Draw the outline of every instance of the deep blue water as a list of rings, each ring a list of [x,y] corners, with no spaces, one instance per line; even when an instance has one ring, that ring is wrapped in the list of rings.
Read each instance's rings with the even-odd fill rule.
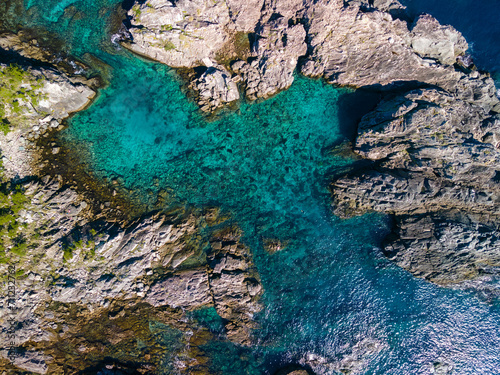
[[[401,3],[406,6],[410,15],[414,17],[421,13],[427,13],[431,14],[443,24],[449,24],[453,26],[463,34],[469,44],[469,51],[472,55],[477,66],[481,69],[491,72],[494,76],[497,82],[500,82],[500,29],[499,4],[498,0],[482,0],[478,1],[468,0],[457,0],[453,1],[445,0],[401,0]]]
[[[250,349],[238,348],[226,341],[211,342],[205,349],[211,357],[214,372],[226,374],[262,374],[277,363],[293,362],[310,352],[334,361],[349,353],[351,348],[365,339],[376,344],[379,350],[366,358],[359,374],[431,374],[430,364],[439,358],[454,364],[454,374],[500,374],[500,316],[498,303],[488,304],[472,293],[438,287],[419,279],[394,266],[383,257],[378,246],[388,227],[387,217],[370,215],[342,221],[329,213],[328,176],[353,162],[331,154],[330,149],[344,139],[341,119],[351,115],[344,106],[346,93],[320,82],[298,77],[289,90],[261,103],[243,104],[238,112],[228,113],[215,120],[207,121],[181,91],[179,79],[173,71],[162,65],[144,61],[112,46],[105,35],[107,17],[118,1],[55,1],[25,0],[31,14],[23,22],[46,27],[66,38],[69,52],[84,57],[86,52],[92,52],[112,67],[111,83],[91,107],[75,116],[62,137],[84,155],[99,177],[121,177],[128,188],[145,197],[155,197],[160,188],[169,192],[168,204],[197,206],[216,205],[228,212],[245,233],[244,240],[251,248],[265,291],[263,298],[264,310],[258,317],[262,328],[255,333],[260,344]],[[271,255],[262,249],[263,238],[279,239],[288,243],[284,250]],[[495,48],[482,50],[474,43],[476,62],[488,69],[488,56]],[[481,35],[471,31],[470,42]],[[482,16],[491,18],[491,9]]]

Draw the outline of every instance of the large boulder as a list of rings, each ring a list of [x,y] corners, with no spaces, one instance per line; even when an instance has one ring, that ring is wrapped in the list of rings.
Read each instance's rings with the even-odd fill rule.
[[[412,36],[411,43],[413,50],[422,57],[429,57],[437,60],[444,65],[452,65],[457,62],[457,57],[464,54],[468,50],[468,45],[462,34],[450,26],[443,26],[432,16],[426,14],[421,16],[415,21],[411,32]]]

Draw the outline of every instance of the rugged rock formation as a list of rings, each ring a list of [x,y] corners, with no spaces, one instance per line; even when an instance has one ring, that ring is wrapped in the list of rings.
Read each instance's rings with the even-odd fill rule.
[[[242,61],[238,61],[233,64],[232,68],[236,73],[241,74],[246,86],[246,94],[250,99],[265,98],[273,95],[291,86],[293,82],[293,74],[299,57],[306,54],[307,48],[305,41],[306,32],[301,24],[290,26],[288,25],[289,21],[281,16],[277,16],[258,28],[256,35],[256,41],[253,46],[253,52],[257,58],[249,64]]]
[[[453,28],[449,26],[441,26],[436,19],[429,15],[421,15],[415,22],[411,31],[412,35],[411,46],[416,53],[423,57],[428,57],[436,60],[445,65],[452,65],[457,62],[457,57],[465,54],[468,48],[468,44],[461,34]]]
[[[200,65],[211,66],[231,41],[234,30],[248,32],[253,31],[248,60],[235,60],[230,66],[233,73],[240,75],[249,99],[265,98],[289,87],[293,81],[293,72],[297,67],[305,76],[323,77],[332,83],[344,86],[367,87],[389,90],[403,83],[415,86],[430,85],[440,87],[462,99],[481,105],[486,110],[500,111],[500,107],[493,81],[475,72],[468,74],[454,68],[457,58],[463,58],[468,45],[461,34],[450,26],[441,26],[431,15],[420,16],[409,29],[406,21],[392,15],[404,8],[396,1],[383,1],[371,2],[342,0],[310,2],[259,1],[242,4],[236,1],[226,2],[149,0],[142,4],[136,4],[129,12],[132,40],[124,45],[132,50],[174,67],[193,68]],[[212,102],[218,101],[216,90]],[[303,57],[302,64],[298,64],[299,57]],[[252,11],[246,11],[252,5]]]
[[[124,44],[133,51],[178,68],[208,68],[191,83],[203,110],[209,112],[238,99],[237,80],[242,82],[249,99],[266,98],[291,86],[295,69],[308,76],[324,78],[339,85],[389,90],[411,86],[419,88],[387,99],[361,121],[354,152],[372,162],[372,168],[354,171],[332,183],[335,212],[343,218],[373,210],[394,215],[396,227],[383,246],[387,256],[414,274],[445,286],[499,272],[499,164],[500,118],[492,116],[500,107],[493,81],[486,75],[453,66],[468,48],[464,39],[454,28],[441,26],[432,16],[420,16],[412,26],[394,15],[403,8],[396,0],[268,1],[149,0],[130,9],[130,36],[122,29],[116,39],[132,38]],[[212,336],[214,329],[203,327],[196,314],[206,314],[224,327],[216,335],[225,335],[236,344],[249,345],[262,288],[248,249],[240,241],[241,233],[230,225],[206,238],[201,234],[211,229],[215,215],[218,226],[225,220],[212,213],[151,214],[123,225],[90,219],[90,203],[57,179],[33,177],[27,145],[51,127],[58,128],[62,119],[86,106],[95,94],[93,83],[72,75],[84,68],[69,58],[64,63],[73,69],[57,65],[64,73],[48,67],[19,68],[17,86],[25,95],[2,108],[1,121],[8,133],[0,136],[6,179],[24,178],[17,191],[7,191],[1,199],[14,204],[2,229],[6,247],[0,253],[0,272],[7,274],[16,263],[16,293],[10,308],[0,311],[0,342],[7,343],[15,320],[16,346],[24,349],[10,362],[8,344],[0,348],[0,366],[41,373],[79,372],[119,354],[116,347],[131,348],[124,361],[141,362],[141,372],[155,371],[153,367],[175,362],[176,371],[187,373],[203,365],[200,346]],[[334,363],[312,353],[299,362],[318,371],[360,372],[371,355],[379,353],[386,343],[368,338],[350,347]],[[0,47],[54,66],[54,60],[29,35],[0,34]],[[234,51],[235,62],[221,61],[226,50]],[[163,346],[171,349],[146,354],[142,349]],[[270,240],[265,247],[276,252],[283,246]],[[249,45],[232,46],[244,34]],[[122,364],[109,364],[109,369],[124,368]],[[12,68],[1,64],[1,72]]]
[[[88,78],[86,76],[90,69],[83,63],[61,51],[54,52],[53,46],[49,47],[43,46],[41,42],[32,34],[21,29],[17,34],[9,32],[4,32],[0,33],[0,49],[7,53],[11,53],[15,55],[14,57],[21,57],[27,59],[26,63],[30,64],[49,66],[57,69],[57,71],[64,73],[64,77],[71,81],[74,84],[82,84],[94,90],[102,85],[98,77]]]
[[[73,83],[66,75],[49,68],[32,68],[13,65],[0,64],[0,78],[2,82],[3,89],[13,92],[20,90],[24,93],[17,98],[11,99],[4,97],[0,100],[0,120],[4,123],[5,130],[0,135],[0,145],[6,177],[23,177],[31,175],[31,156],[28,150],[29,139],[37,138],[49,129],[59,127],[62,120],[72,113],[80,110],[87,106],[96,94],[94,90],[81,83]],[[15,79],[10,78],[15,75]]]
[[[249,249],[239,243],[241,232],[235,228],[229,228],[215,234],[210,241],[211,249],[208,255],[209,274],[208,278],[216,310],[219,316],[227,321],[226,326],[228,337],[231,341],[241,344],[251,344],[251,330],[257,328],[252,318],[254,314],[261,310],[258,300],[263,291],[259,280],[259,276],[253,265]]]
[[[209,67],[206,71],[202,73],[200,77],[192,81],[190,87],[197,93],[196,100],[202,111],[210,113],[226,105],[239,99],[239,92],[236,84],[231,77],[231,75],[223,66],[219,66],[215,67]]]
[[[155,310],[168,308],[177,314],[202,308],[213,308],[225,323],[227,337],[237,344],[249,344],[251,340],[251,329],[256,327],[251,316],[261,309],[258,300],[262,290],[247,248],[238,243],[240,235],[237,229],[229,228],[215,234],[210,243],[205,243],[199,232],[206,224],[204,217],[199,215],[173,216],[158,214],[143,218],[123,228],[116,224],[88,221],[86,213],[88,205],[69,189],[65,189],[56,182],[43,181],[26,187],[25,194],[32,199],[22,210],[19,221],[26,224],[25,232],[28,238],[40,237],[37,242],[28,241],[29,252],[18,256],[9,250],[9,264],[16,264],[22,276],[17,277],[14,308],[0,310],[0,342],[8,343],[9,318],[16,319],[16,346],[29,349],[26,353],[17,355],[15,363],[18,367],[40,373],[55,371],[51,364],[55,359],[42,353],[60,340],[53,332],[54,321],[63,322],[70,318],[64,313],[56,313],[51,306],[62,305],[82,309],[81,316],[104,314],[115,301],[133,301],[131,306],[146,302]],[[0,263],[0,271],[7,274],[9,265]],[[6,348],[2,347],[0,354],[7,358]],[[78,332],[67,331],[64,336],[68,337]],[[78,364],[86,364],[85,359],[79,358]],[[35,364],[31,357],[42,358]],[[54,318],[47,320],[48,314]]]
[[[136,4],[130,11],[132,27],[130,31],[134,42],[124,45],[135,52],[152,58],[173,67],[198,67],[204,59],[214,60],[216,52],[223,47],[225,43],[231,37],[225,28],[230,21],[229,9],[226,2],[203,0],[190,1],[184,0],[173,3],[167,0],[149,0],[142,4]]]
[[[485,274],[497,274],[500,263],[497,220],[499,216],[500,186],[498,179],[500,122],[497,117],[490,117],[482,108],[457,99],[448,93],[436,90],[417,90],[382,102],[375,111],[365,116],[360,123],[354,151],[361,156],[374,162],[375,169],[362,170],[336,180],[332,186],[335,211],[341,218],[374,210],[395,215],[396,221],[395,233],[386,240],[385,253],[398,264],[420,277],[424,277],[442,285],[453,284]]]

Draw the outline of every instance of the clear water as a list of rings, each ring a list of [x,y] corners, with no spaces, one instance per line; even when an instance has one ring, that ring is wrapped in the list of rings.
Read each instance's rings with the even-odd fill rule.
[[[90,108],[74,117],[63,135],[70,145],[77,143],[98,175],[104,177],[121,177],[126,185],[140,196],[153,199],[161,187],[169,192],[168,204],[219,205],[244,229],[246,243],[250,246],[265,289],[262,301],[265,307],[258,317],[261,327],[256,333],[260,344],[250,348],[239,348],[224,340],[211,342],[204,348],[211,358],[214,372],[225,374],[263,374],[282,364],[296,361],[308,353],[314,353],[334,362],[349,352],[348,348],[366,339],[376,342],[380,350],[368,357],[359,372],[365,374],[431,374],[430,364],[440,357],[454,364],[454,374],[500,374],[500,314],[498,302],[486,303],[470,292],[441,288],[415,278],[388,262],[377,247],[388,228],[386,217],[371,214],[342,222],[329,212],[328,176],[352,163],[329,152],[332,146],[343,140],[340,119],[345,118],[345,93],[321,82],[298,77],[289,90],[261,103],[243,104],[238,113],[229,113],[214,121],[206,121],[180,90],[180,81],[171,70],[158,64],[143,61],[113,47],[104,34],[105,26],[97,16],[110,14],[117,1],[52,1],[30,0],[25,3],[36,16],[32,21],[66,38],[70,51],[82,56],[86,51],[95,54],[112,67],[112,81]],[[270,256],[262,249],[263,237],[289,241],[285,249]],[[81,16],[68,19],[64,8],[69,5]],[[219,327],[216,317],[211,316],[209,324]]]

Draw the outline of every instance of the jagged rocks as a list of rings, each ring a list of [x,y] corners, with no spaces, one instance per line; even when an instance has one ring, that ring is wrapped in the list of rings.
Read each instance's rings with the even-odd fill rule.
[[[397,217],[395,225],[395,236],[389,236],[384,247],[385,255],[402,268],[406,269],[416,276],[424,278],[437,284],[447,286],[488,275],[500,275],[500,229],[495,222],[485,222],[481,216],[457,212],[442,212],[438,214],[403,216]]]
[[[249,32],[253,32],[256,24],[257,24],[261,17],[261,12],[264,4],[264,0],[250,0],[246,1],[234,0],[227,0],[226,2],[229,9],[230,17],[232,21],[232,25],[229,25],[229,27],[234,28],[238,31]]]
[[[448,69],[424,60],[417,55],[411,47],[411,35],[404,21],[392,18],[390,14],[384,12],[376,11],[365,13],[355,6],[344,8],[341,0],[317,5],[309,30],[311,51],[305,63],[301,69],[302,73],[309,76],[323,76],[333,83],[357,87],[377,85],[381,87],[389,85],[399,81],[417,81],[433,84],[451,89],[461,75],[452,68]]]
[[[451,26],[443,26],[433,17],[429,15],[421,15],[415,22],[411,31],[412,37],[411,44],[414,51],[422,57],[429,57],[438,60],[444,65],[452,65],[457,62],[457,57],[465,54],[468,48],[468,44],[463,36]]]
[[[379,338],[369,336],[349,345],[346,345],[341,352],[336,355],[333,360],[314,353],[306,353],[299,361],[300,364],[312,369],[316,375],[326,375],[334,373],[351,374],[358,374],[367,368],[373,358],[388,346],[387,342]]]
[[[146,296],[145,301],[156,307],[167,305],[174,308],[181,307],[187,309],[191,309],[206,306],[211,306],[213,301],[210,293],[207,273],[205,268],[204,269],[190,270],[180,272],[173,275],[152,285]]]
[[[196,100],[202,111],[210,113],[239,99],[239,93],[237,85],[233,80],[230,73],[221,66],[210,67],[198,78],[191,82],[190,87],[197,93]]]
[[[217,51],[222,48],[229,38],[226,26],[230,21],[229,10],[225,2],[205,0],[198,0],[194,1],[184,0],[173,2],[166,0],[149,0],[142,4],[136,4],[129,12],[132,26],[129,30],[132,36],[132,40],[124,45],[132,51],[149,57],[173,67],[184,67],[188,68],[199,66],[204,58],[214,59]]]
[[[306,32],[301,24],[289,26],[287,19],[281,16],[277,16],[277,18],[273,18],[259,28],[257,32],[256,41],[253,46],[255,58],[251,63],[247,63],[240,61],[235,62],[231,67],[235,72],[241,74],[245,83],[247,97],[253,100],[260,98],[267,98],[291,86],[293,82],[293,74],[299,57],[306,54],[307,50],[307,46],[305,42]]]
[[[209,275],[209,282],[217,314],[227,321],[226,327],[228,338],[232,341],[244,345],[251,344],[251,330],[257,328],[256,324],[253,320],[253,315],[263,309],[258,300],[263,291],[257,271],[254,267],[249,249],[240,243],[241,233],[237,228],[228,228],[215,234],[210,241],[211,249],[208,255]]]
[[[395,215],[396,227],[384,246],[386,253],[400,265],[415,274],[442,285],[449,285],[486,274],[495,274],[500,260],[498,256],[497,227],[493,224],[500,215],[500,185],[497,180],[500,155],[498,144],[500,128],[498,118],[490,116],[483,108],[458,99],[447,93],[435,90],[417,90],[382,102],[375,111],[365,116],[361,121],[354,150],[363,157],[374,162],[377,168],[357,171],[333,181],[332,189],[335,211],[340,217],[347,217],[369,211],[376,211]]]
[[[136,4],[130,11],[132,40],[125,46],[134,51],[174,67],[193,68],[199,66],[211,66],[228,48],[228,43],[235,43],[234,32],[252,32],[250,59],[231,62],[231,71],[242,77],[248,99],[266,98],[289,87],[293,81],[293,73],[297,66],[304,75],[314,77],[322,76],[330,82],[342,86],[365,87],[387,90],[402,84],[417,86],[428,85],[438,86],[462,99],[479,104],[486,110],[500,111],[500,106],[493,80],[476,72],[468,74],[455,69],[454,62],[466,60],[467,43],[458,31],[449,26],[441,26],[433,17],[426,15],[419,17],[410,31],[406,21],[393,16],[393,12],[399,12],[404,8],[396,1],[380,1],[374,2],[341,0],[310,2],[297,1],[291,2],[245,2],[233,0],[228,2],[187,1],[148,0],[145,4]],[[213,98],[207,98],[200,104],[207,110],[219,109],[219,90],[213,90]],[[298,67],[298,57],[305,58]]]
[[[32,202],[21,215],[29,225],[26,230],[28,234],[43,228],[43,240],[23,258],[23,277],[16,280],[15,319],[19,326],[16,330],[16,347],[34,348],[29,342],[37,342],[36,348],[48,354],[48,350],[58,339],[53,335],[54,321],[65,322],[68,318],[68,312],[54,313],[52,306],[69,306],[81,310],[80,319],[86,315],[101,314],[118,301],[126,301],[132,307],[149,305],[150,312],[158,309],[170,311],[165,319],[170,319],[174,316],[202,308],[213,308],[223,319],[227,336],[233,342],[244,345],[252,343],[251,331],[255,326],[252,316],[261,309],[259,301],[262,289],[248,249],[239,242],[241,235],[236,228],[230,227],[215,234],[208,243],[199,233],[205,221],[200,215],[174,216],[155,214],[139,219],[123,228],[116,224],[89,222],[85,214],[88,205],[76,203],[78,199],[73,191],[60,189],[46,180],[47,187],[33,185],[28,193],[33,196]],[[1,310],[0,315],[0,342],[7,343],[9,310]],[[118,342],[123,338],[103,337],[103,339]],[[45,369],[52,359],[37,364]],[[0,264],[0,271],[7,272],[7,264]],[[68,328],[63,334],[77,334]],[[86,362],[82,359],[80,365]]]

